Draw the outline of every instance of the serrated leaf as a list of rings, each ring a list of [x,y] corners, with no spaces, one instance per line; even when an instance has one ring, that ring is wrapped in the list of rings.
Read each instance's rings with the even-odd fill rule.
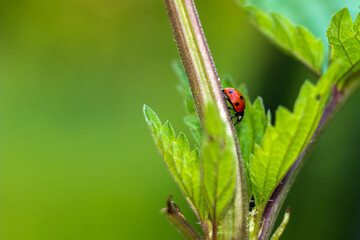
[[[342,75],[337,82],[338,89],[342,89],[346,81],[350,75],[358,71],[360,67],[360,25],[360,13],[353,24],[350,14],[347,8],[344,8],[339,11],[332,17],[330,25],[327,31],[327,35],[329,42],[331,50],[331,61],[335,61],[340,59],[344,61],[345,63],[342,70]]]
[[[200,167],[200,158],[198,150],[196,149],[190,152],[190,148],[189,143],[185,135],[181,132],[177,138],[172,126],[168,120],[163,126],[160,120],[152,109],[145,105],[144,108],[144,114],[157,146],[167,166],[175,180],[180,187],[188,201],[199,218],[201,222],[205,223],[207,216],[207,211],[205,201],[202,194]]]
[[[199,151],[196,149],[190,153],[189,159],[188,157],[186,162],[185,160],[185,165],[186,169],[189,169],[189,171],[183,171],[182,177],[187,186],[191,186],[188,188],[189,193],[192,197],[194,204],[199,211],[201,215],[202,220],[207,218],[207,210],[204,197],[201,190],[202,186],[201,183],[200,162],[200,158]]]
[[[186,98],[186,104],[187,110],[189,114],[189,115],[194,117],[198,115],[197,114],[195,104],[193,98]],[[198,122],[200,122],[199,119]],[[197,118],[198,120],[198,117]]]
[[[179,61],[177,61],[173,63],[173,68],[180,81],[180,90],[188,97],[192,98],[192,94],[191,91],[187,78],[187,76],[184,69],[182,63]]]
[[[243,85],[237,89],[243,94],[246,102],[246,107],[244,117],[241,123],[236,126],[237,134],[239,140],[241,152],[244,160],[245,171],[247,180],[247,186],[249,197],[251,196],[252,192],[252,187],[249,170],[250,156],[253,153],[255,144],[260,145],[266,128],[268,124],[268,120],[265,115],[265,111],[262,100],[259,96],[252,104],[247,92],[246,87]]]
[[[324,56],[324,50],[322,42],[320,39],[316,39],[308,30],[301,26],[294,25],[284,17],[278,14],[268,14],[252,6],[246,6],[244,8],[254,22],[257,28],[266,36],[278,47],[291,56],[300,61],[313,72],[320,77]]]
[[[201,144],[202,134],[202,130],[200,122],[198,117],[193,115],[189,115],[185,117],[184,116],[184,121],[186,125],[190,128],[190,130],[195,140],[197,145],[199,146],[200,142]]]
[[[256,145],[250,161],[250,174],[256,205],[261,208],[264,206],[274,190],[311,138],[321,117],[322,113],[330,92],[332,84],[337,78],[342,65],[340,62],[332,65],[315,86],[311,83],[307,81],[304,83],[296,100],[293,113],[283,107],[279,107],[276,113],[275,120],[275,126],[270,126],[266,129],[261,146]]]
[[[215,105],[209,103],[206,107],[206,118],[205,120],[206,134],[203,138],[202,153],[202,164],[203,182],[205,198],[206,199],[212,221],[212,223],[216,226],[233,198],[236,181],[236,155],[234,151],[235,148],[233,138],[227,134],[225,123],[222,120],[215,109]]]
[[[179,150],[179,154],[180,153],[182,157],[180,158],[184,158],[185,157],[184,154],[188,154],[190,151],[189,143],[186,137],[183,133],[180,133],[178,137],[176,142],[178,146]]]
[[[169,121],[166,121],[164,125],[162,126],[161,130],[162,136],[166,137],[168,142],[169,142],[169,144],[173,142],[174,142],[175,138],[175,133],[172,126],[171,125]]]
[[[197,146],[200,146],[201,142],[202,131],[200,121],[198,116],[193,98],[189,84],[187,80],[187,77],[185,71],[181,62],[175,62],[173,65],[174,70],[176,73],[180,81],[180,85],[179,88],[180,92],[184,95],[186,107],[188,114],[184,119],[186,125],[189,127],[192,134],[196,142]]]

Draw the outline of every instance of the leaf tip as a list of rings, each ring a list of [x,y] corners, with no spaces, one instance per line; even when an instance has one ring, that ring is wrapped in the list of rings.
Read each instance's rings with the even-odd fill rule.
[[[147,123],[150,127],[153,125],[157,128],[160,129],[162,125],[160,120],[157,115],[150,107],[145,104],[144,103],[143,110],[145,118],[145,119]]]
[[[162,128],[163,130],[162,132],[171,140],[175,140],[175,132],[170,122],[168,121],[166,121]]]
[[[150,125],[151,125],[151,122],[149,118],[148,112],[151,111],[152,111],[150,107],[148,107],[145,103],[143,106],[143,111],[146,122]]]

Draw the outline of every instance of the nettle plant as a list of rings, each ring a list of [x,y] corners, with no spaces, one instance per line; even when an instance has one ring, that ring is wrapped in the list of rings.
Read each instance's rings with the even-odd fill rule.
[[[195,138],[196,146],[194,150],[190,150],[188,140],[182,132],[177,137],[169,121],[162,123],[153,110],[144,105],[144,114],[156,144],[166,164],[200,222],[203,232],[199,235],[187,221],[176,204],[169,197],[167,209],[168,218],[187,239],[279,239],[289,219],[290,210],[286,210],[282,223],[273,233],[274,224],[286,196],[305,160],[318,138],[335,115],[360,84],[360,14],[353,23],[347,8],[342,9],[332,17],[327,33],[330,46],[330,59],[325,71],[322,71],[324,63],[324,45],[303,27],[294,25],[281,15],[265,13],[251,6],[245,5],[242,0],[240,5],[246,11],[256,27],[276,46],[305,65],[318,79],[316,85],[306,80],[300,90],[292,111],[280,106],[275,113],[275,124],[271,125],[271,113],[266,112],[261,98],[251,101],[244,85],[238,87],[245,97],[246,103],[245,115],[241,123],[235,126],[231,120],[227,103],[220,89],[235,86],[231,79],[225,77],[220,81],[214,65],[192,0],[164,0],[175,36],[183,65],[176,64],[176,70],[181,80],[181,89],[185,96],[188,113],[185,120]],[[253,198],[256,204],[251,204]]]

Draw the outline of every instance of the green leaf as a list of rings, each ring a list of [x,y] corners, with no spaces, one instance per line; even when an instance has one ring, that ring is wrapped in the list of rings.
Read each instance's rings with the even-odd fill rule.
[[[236,239],[234,235],[236,235],[236,230],[235,226],[236,218],[234,210],[231,206],[226,212],[224,217],[221,222],[220,226],[218,228],[218,239]]]
[[[206,133],[203,138],[202,153],[202,167],[204,190],[205,198],[209,208],[211,219],[215,228],[230,203],[233,197],[235,188],[237,169],[235,148],[233,138],[227,133],[225,124],[220,117],[213,104],[208,104],[206,107],[206,116],[205,123]]]
[[[277,46],[289,55],[300,61],[314,73],[318,76],[320,76],[324,57],[324,50],[322,42],[320,39],[316,39],[308,30],[301,26],[294,25],[284,17],[278,14],[273,14],[275,13],[268,14],[252,6],[246,6],[244,8],[254,22],[257,28]]]
[[[192,134],[198,146],[201,142],[202,136],[202,130],[199,118],[197,116],[191,115],[189,115],[184,117],[184,121],[188,127],[189,127]]]
[[[223,88],[233,88],[235,85],[235,83],[233,79],[230,75],[226,74],[222,79],[221,77],[221,83]]]
[[[179,88],[180,92],[184,95],[186,107],[188,114],[184,119],[186,125],[189,127],[192,134],[196,142],[197,146],[200,146],[201,142],[202,132],[200,121],[197,113],[194,101],[189,84],[187,78],[186,74],[182,65],[181,62],[175,62],[173,65],[174,70],[176,73],[180,81],[180,85]]]
[[[152,109],[144,104],[144,114],[157,146],[167,166],[175,180],[180,187],[188,201],[202,223],[206,222],[207,212],[205,201],[202,194],[200,167],[200,160],[199,151],[196,149],[191,152],[187,138],[182,132],[177,138],[171,124],[167,121],[163,126],[160,120]]]
[[[152,111],[152,109],[145,105],[144,106],[144,112],[145,118],[148,124],[148,125],[153,124],[157,129],[161,129],[162,125],[160,120],[156,114]]]
[[[347,8],[344,8],[339,11],[332,17],[330,25],[328,29],[327,34],[331,50],[331,61],[335,61],[340,59],[344,61],[345,63],[342,70],[342,75],[337,82],[337,85],[339,89],[343,88],[349,76],[355,72],[359,71],[360,67],[360,33],[359,35],[360,27],[360,13],[358,16],[354,24],[352,20],[349,12]]]
[[[283,107],[279,107],[276,113],[275,120],[275,126],[267,126],[264,137],[261,145],[256,145],[250,161],[250,175],[256,204],[260,209],[264,206],[274,190],[299,155],[311,138],[321,117],[324,108],[329,96],[332,84],[337,78],[340,70],[343,65],[340,62],[332,65],[315,86],[311,83],[307,81],[304,83],[296,100],[293,113]]]
[[[320,37],[325,47],[326,52],[328,43],[326,36],[326,30],[329,25],[329,16],[333,15],[335,11],[336,11],[346,6],[348,7],[351,14],[353,17],[359,10],[359,1],[349,0],[333,0],[317,1],[315,2],[312,0],[290,1],[278,0],[263,1],[255,0],[246,0],[247,4],[248,4],[266,12],[275,12],[280,14],[284,16],[291,21],[296,23],[305,27],[316,36]],[[236,0],[241,6],[245,4],[245,0]]]
[[[166,121],[164,125],[163,125],[161,129],[162,137],[166,138],[168,144],[169,144],[175,141],[175,133],[169,121]]]
[[[259,96],[252,104],[247,92],[246,87],[243,85],[238,88],[245,98],[246,106],[244,117],[241,123],[236,126],[237,134],[240,145],[240,147],[244,161],[245,170],[247,181],[247,186],[249,197],[251,196],[252,192],[252,186],[251,182],[249,169],[250,159],[250,155],[253,153],[255,144],[260,145],[262,141],[266,127],[270,124],[268,119],[266,117],[262,99]]]

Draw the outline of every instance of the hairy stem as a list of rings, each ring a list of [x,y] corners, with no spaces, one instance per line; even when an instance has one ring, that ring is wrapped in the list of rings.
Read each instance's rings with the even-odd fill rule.
[[[245,174],[239,143],[237,139],[236,132],[227,107],[225,100],[221,91],[221,84],[204,35],[193,0],[164,0],[165,5],[167,10],[178,47],[189,83],[201,123],[204,130],[204,120],[206,117],[206,105],[212,103],[216,105],[219,115],[226,124],[227,134],[231,135],[234,140],[235,152],[236,152],[238,168],[238,179],[235,194],[235,213],[237,221],[236,225],[237,233],[236,239],[248,239],[248,228],[247,224],[248,214],[248,196],[247,194]],[[216,239],[217,225],[214,225],[215,236],[212,237]]]
[[[265,208],[263,215],[263,219],[264,219],[262,231],[259,240],[265,240],[269,239],[277,217],[281,209],[282,205],[299,172],[304,164],[306,159],[310,153],[314,146],[316,141],[322,134],[325,129],[336,115],[347,100],[358,87],[360,80],[358,75],[354,76],[353,85],[348,87],[345,91],[341,91],[334,85],[332,89],[332,94],[331,99],[323,113],[320,121],[310,141],[302,152],[296,160],[288,172],[284,177],[273,193],[270,199]]]

